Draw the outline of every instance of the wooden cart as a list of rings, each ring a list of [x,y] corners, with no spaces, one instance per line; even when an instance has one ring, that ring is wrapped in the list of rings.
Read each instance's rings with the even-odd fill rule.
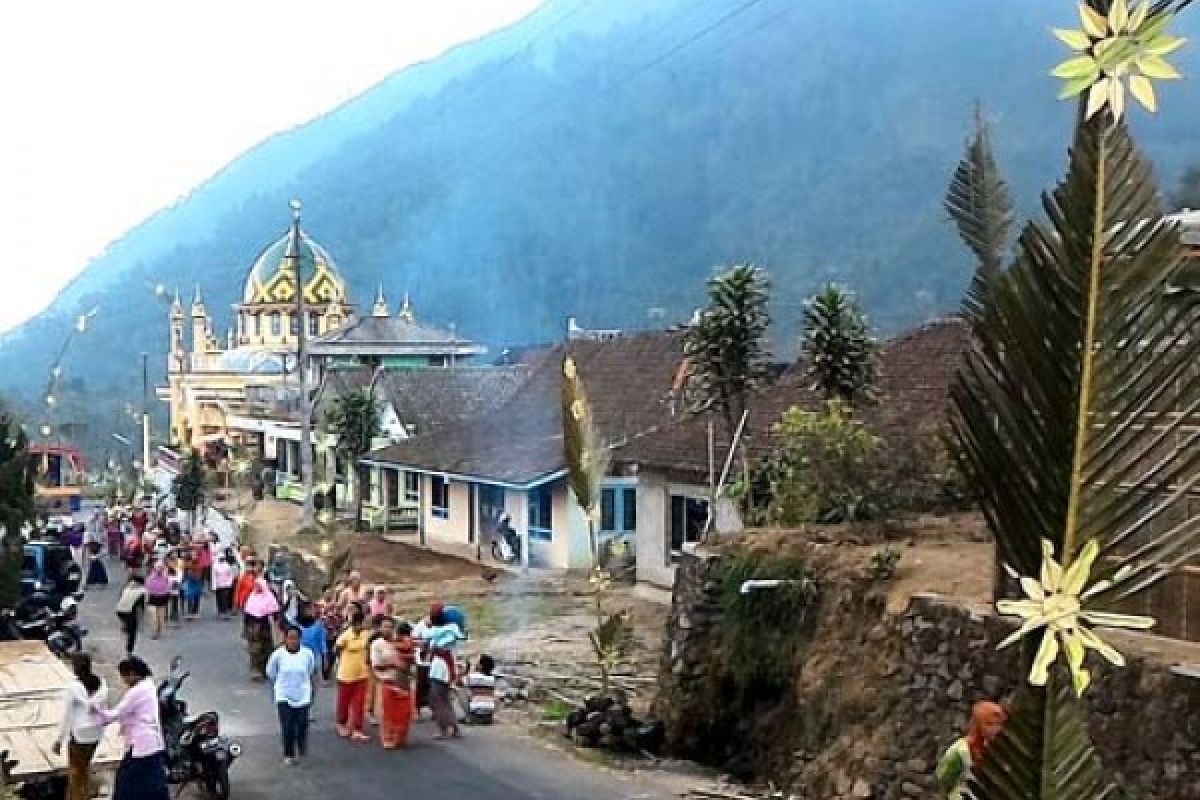
[[[63,690],[73,678],[69,667],[53,655],[42,641],[5,641],[0,643],[0,751],[7,751],[9,759],[17,762],[12,771],[13,780],[31,782],[66,774],[66,749],[56,756],[52,750],[63,714]],[[114,768],[123,755],[124,747],[114,726],[109,726],[93,758],[93,771],[98,772]]]

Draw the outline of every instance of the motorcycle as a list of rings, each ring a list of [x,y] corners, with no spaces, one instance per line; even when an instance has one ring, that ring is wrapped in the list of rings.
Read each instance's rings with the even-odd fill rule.
[[[220,735],[218,714],[214,711],[208,711],[192,716],[187,715],[187,704],[179,696],[180,689],[191,673],[183,669],[183,661],[179,655],[171,660],[169,676],[161,682],[158,689],[160,716],[167,752],[168,782],[179,787],[180,793],[188,784],[197,783],[203,785],[213,800],[228,800],[230,794],[229,769],[242,751],[240,744]]]
[[[493,532],[491,539],[491,554],[496,561],[507,564],[514,564],[520,561],[521,555],[521,543],[518,535],[509,522],[506,516],[497,525]]]
[[[21,614],[11,609],[4,609],[0,614],[0,640],[7,641],[30,640],[40,640],[46,638],[48,627],[48,619],[46,615],[40,612],[31,616]]]
[[[88,631],[78,622],[78,605],[73,598],[64,598],[58,611],[46,611],[47,631],[45,638],[48,647],[56,655],[64,659],[83,650],[83,639]]]

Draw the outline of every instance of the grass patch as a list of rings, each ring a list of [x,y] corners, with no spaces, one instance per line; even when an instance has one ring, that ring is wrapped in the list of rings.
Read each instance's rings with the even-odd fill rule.
[[[553,722],[564,722],[573,709],[569,704],[561,700],[553,700],[542,707],[541,711],[543,720]]]

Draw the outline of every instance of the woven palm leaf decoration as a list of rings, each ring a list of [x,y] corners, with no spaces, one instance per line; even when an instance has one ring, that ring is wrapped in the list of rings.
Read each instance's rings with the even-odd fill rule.
[[[598,566],[599,557],[596,536],[600,499],[600,483],[606,473],[609,461],[608,449],[600,442],[595,426],[591,404],[588,400],[582,376],[574,358],[569,355],[562,360],[561,395],[564,453],[569,483],[579,505],[586,514],[589,531],[589,543],[593,566]]]
[[[1042,198],[1044,217],[1025,224],[1011,266],[996,275],[987,263],[986,291],[973,292],[964,316],[975,338],[955,385],[952,424],[964,468],[977,490],[1001,558],[1024,596],[998,600],[998,611],[1019,618],[1022,625],[1001,646],[1026,645],[1028,675],[1004,731],[973,770],[967,794],[976,800],[1091,800],[1116,796],[1089,739],[1082,696],[1091,681],[1085,658],[1089,650],[1119,666],[1124,659],[1094,628],[1148,628],[1154,620],[1120,613],[1117,606],[1200,554],[1200,518],[1163,526],[1168,511],[1200,480],[1200,438],[1182,424],[1200,410],[1200,388],[1186,382],[1188,371],[1200,358],[1200,295],[1179,289],[1183,258],[1177,226],[1164,218],[1150,166],[1137,150],[1125,122],[1125,91],[1151,111],[1158,107],[1150,80],[1177,77],[1164,58],[1183,42],[1169,33],[1170,22],[1186,2],[1128,6],[1124,0],[1086,0],[1079,8],[1082,29],[1054,31],[1073,52],[1053,73],[1065,81],[1063,97],[1079,97],[1079,110],[1065,178]],[[1165,404],[1182,413],[1145,421]],[[980,218],[971,229],[986,229],[988,220]],[[976,254],[996,252],[989,243]]]

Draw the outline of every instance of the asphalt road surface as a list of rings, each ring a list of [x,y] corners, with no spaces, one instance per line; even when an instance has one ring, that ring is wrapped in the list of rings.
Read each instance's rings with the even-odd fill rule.
[[[586,765],[503,724],[487,728],[466,728],[463,740],[433,742],[431,722],[415,723],[407,749],[384,752],[377,743],[353,744],[336,736],[333,727],[333,687],[319,688],[307,758],[301,766],[284,767],[275,711],[267,686],[250,682],[239,622],[216,620],[212,595],[205,595],[202,619],[168,631],[161,640],[152,640],[140,630],[137,651],[153,668],[156,681],[166,674],[171,657],[181,654],[191,674],[181,693],[192,713],[213,709],[220,714],[222,732],[243,744],[243,754],[231,770],[233,800],[343,798],[347,800],[392,800],[409,797],[443,800],[497,800],[579,798],[583,800],[665,800],[676,795],[654,775],[636,775]],[[90,632],[86,644],[96,652],[99,661],[112,663],[120,657],[123,645],[113,608],[124,572],[120,567],[110,567],[110,587],[90,590],[83,604],[83,617]]]

